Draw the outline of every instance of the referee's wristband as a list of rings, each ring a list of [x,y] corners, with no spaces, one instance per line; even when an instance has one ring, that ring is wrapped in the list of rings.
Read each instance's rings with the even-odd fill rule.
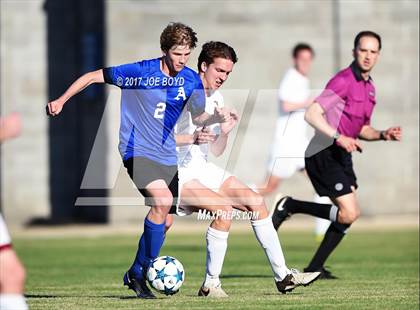
[[[380,131],[380,140],[386,141],[387,140],[385,135],[385,131]]]

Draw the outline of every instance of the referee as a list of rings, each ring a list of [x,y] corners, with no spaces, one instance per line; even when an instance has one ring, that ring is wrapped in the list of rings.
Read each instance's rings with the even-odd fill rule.
[[[273,224],[277,230],[283,221],[295,213],[303,213],[327,219],[332,221],[315,255],[305,271],[320,271],[323,278],[337,278],[324,268],[324,263],[343,238],[347,229],[359,217],[360,213],[355,192],[357,185],[352,162],[352,152],[357,151],[362,152],[362,147],[357,139],[369,141],[388,140],[400,141],[402,135],[400,127],[392,127],[383,131],[377,130],[370,126],[371,115],[376,104],[375,95],[375,88],[370,73],[377,61],[381,50],[381,38],[377,33],[370,31],[363,31],[355,36],[353,54],[354,60],[349,67],[339,72],[330,80],[322,93],[307,110],[305,114],[305,120],[317,130],[306,151],[305,164],[308,175],[315,189],[320,196],[328,196],[335,205],[299,201],[287,196],[279,200],[273,213]]]

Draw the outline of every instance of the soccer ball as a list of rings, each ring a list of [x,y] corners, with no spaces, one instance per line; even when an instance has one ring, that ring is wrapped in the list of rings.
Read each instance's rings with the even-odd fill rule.
[[[147,272],[147,279],[150,285],[157,291],[166,295],[172,295],[178,292],[185,279],[184,270],[183,266],[176,258],[169,256],[162,256],[155,259],[151,264]]]

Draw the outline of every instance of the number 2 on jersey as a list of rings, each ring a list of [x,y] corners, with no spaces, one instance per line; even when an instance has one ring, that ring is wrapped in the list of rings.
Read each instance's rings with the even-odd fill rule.
[[[163,119],[165,110],[166,108],[166,104],[162,102],[159,102],[156,106],[155,112],[154,114],[154,118],[159,119]]]

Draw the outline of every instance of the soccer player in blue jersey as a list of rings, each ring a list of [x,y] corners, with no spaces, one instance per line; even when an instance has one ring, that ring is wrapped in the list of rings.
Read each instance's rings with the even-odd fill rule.
[[[151,261],[158,256],[165,237],[165,220],[172,206],[175,206],[178,193],[177,155],[173,128],[184,106],[190,111],[196,125],[206,125],[216,122],[230,121],[230,113],[221,109],[216,109],[213,115],[205,113],[205,95],[202,83],[197,73],[187,67],[186,64],[197,41],[196,34],[190,27],[180,23],[171,23],[163,31],[160,38],[162,57],[103,69],[87,73],[75,81],[60,98],[48,103],[48,113],[53,116],[58,115],[67,101],[92,83],[106,83],[115,85],[122,89],[121,100],[121,118],[119,150],[128,173],[151,208],[144,221],[144,231],[141,237],[134,262],[124,276],[124,284],[134,291],[139,298],[156,298],[146,285],[145,274]]]

